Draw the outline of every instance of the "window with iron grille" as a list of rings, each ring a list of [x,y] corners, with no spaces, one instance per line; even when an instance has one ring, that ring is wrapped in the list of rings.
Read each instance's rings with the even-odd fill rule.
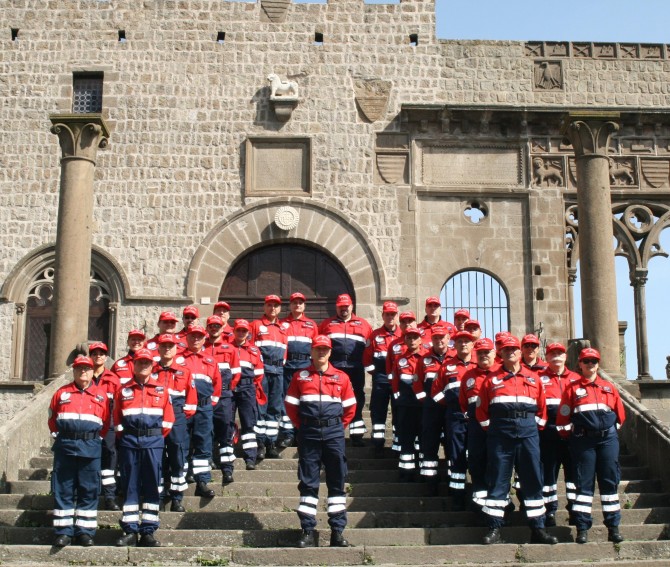
[[[455,312],[460,309],[469,309],[471,319],[479,320],[482,330],[482,336],[493,338],[497,332],[509,330],[509,298],[507,292],[498,279],[486,272],[479,270],[466,270],[455,274],[448,280],[442,289],[440,295],[442,306],[442,318],[453,322]]]
[[[98,113],[102,111],[103,81],[103,73],[75,73],[73,76],[73,102],[72,109],[73,113]]]

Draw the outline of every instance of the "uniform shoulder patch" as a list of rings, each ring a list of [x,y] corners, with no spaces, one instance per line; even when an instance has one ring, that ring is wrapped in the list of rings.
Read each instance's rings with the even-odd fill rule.
[[[185,358],[182,356],[180,356],[176,358],[176,363],[178,364],[182,364],[182,366],[185,362]]]
[[[466,387],[470,389],[475,386],[476,380],[473,378],[469,378],[466,383]]]
[[[428,365],[432,363],[433,360],[432,357],[425,357],[423,360],[424,365]]]
[[[126,398],[130,397],[133,395],[133,391],[132,388],[123,388],[121,392],[123,397]]]
[[[121,359],[117,361],[116,365],[121,368],[123,368],[127,366],[127,362],[125,360]]]
[[[568,416],[570,413],[570,406],[566,404],[563,404],[560,409],[559,411],[562,416]]]
[[[384,343],[384,337],[380,336],[382,335],[377,335],[375,338],[375,342],[379,344]]]
[[[156,342],[152,341],[148,343],[147,342],[146,348],[150,350],[155,350],[157,346]]]
[[[449,371],[455,371],[457,369],[457,365],[450,364],[446,366],[446,369]]]
[[[281,325],[281,329],[285,330],[289,328],[289,323],[287,322],[283,322]]]
[[[575,390],[575,394],[579,397],[582,397],[587,395],[587,393],[586,389],[582,388],[578,388]]]
[[[529,376],[527,377],[526,378],[527,382],[531,384],[535,384],[535,378]]]
[[[268,331],[268,330],[267,326],[263,325],[260,325],[259,328],[259,332],[260,332],[264,333]]]
[[[71,393],[69,392],[62,392],[60,396],[60,399],[64,401],[69,400],[71,396]]]

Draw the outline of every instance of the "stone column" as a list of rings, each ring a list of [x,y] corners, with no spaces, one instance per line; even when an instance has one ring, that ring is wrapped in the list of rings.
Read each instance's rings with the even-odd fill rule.
[[[93,218],[93,185],[97,148],[106,146],[109,134],[107,127],[100,114],[57,114],[49,116],[52,123],[51,132],[58,136],[62,152],[60,189],[57,228],[51,344],[49,363],[49,379],[57,378],[67,367],[80,345],[87,343]]]
[[[631,285],[634,289],[634,304],[636,335],[636,345],[638,369],[638,379],[645,380],[652,380],[649,367],[646,310],[646,284],[648,277],[648,269],[636,268],[630,275],[630,281]]]
[[[570,113],[565,122],[564,132],[571,141],[575,153],[577,182],[579,243],[583,325],[584,335],[601,353],[603,369],[614,374],[620,374],[616,283],[614,257],[613,232],[609,173],[608,150],[611,134],[619,129],[619,115],[614,113],[593,113]]]
[[[569,337],[571,338],[575,337],[574,303],[574,286],[577,280],[577,272],[576,268],[568,268],[568,295],[569,317]]]

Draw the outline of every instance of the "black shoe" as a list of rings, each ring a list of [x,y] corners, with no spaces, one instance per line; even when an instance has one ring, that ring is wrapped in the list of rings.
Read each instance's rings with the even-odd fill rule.
[[[104,508],[109,511],[120,511],[120,508],[116,501],[112,498],[107,498],[109,499],[105,499]]]
[[[208,486],[207,482],[199,481],[196,486],[195,492],[195,496],[199,496],[207,498],[213,498],[215,495],[215,491]]]
[[[159,541],[154,538],[153,534],[142,534],[139,541],[138,546],[141,547],[160,547],[161,545]]]
[[[263,444],[259,444],[257,452],[256,463],[257,463],[265,459],[266,455],[266,448]]]
[[[488,545],[499,543],[503,540],[502,539],[500,528],[491,528],[488,533],[484,536],[483,540],[483,544]]]
[[[620,534],[618,526],[614,526],[616,527],[612,527],[608,528],[608,541],[615,543],[620,543],[625,540],[624,539],[622,535]]]
[[[333,530],[331,532],[330,543],[330,547],[350,547],[349,543],[343,536],[342,532]]]
[[[300,548],[316,547],[315,532],[312,530],[303,530],[297,546]]]
[[[555,527],[556,525],[556,519],[555,514],[551,513],[547,513],[545,517],[545,527]]]
[[[185,508],[180,500],[175,500],[173,499],[171,503],[170,510],[172,512],[185,512]]]
[[[232,473],[228,471],[224,471],[223,473],[222,480],[222,485],[224,486],[233,482],[234,482],[233,474]]]
[[[56,547],[61,548],[62,548],[67,546],[71,544],[73,539],[69,536],[65,535],[61,535],[56,538],[53,545]]]
[[[553,545],[558,543],[558,539],[546,532],[544,528],[533,528],[531,532],[530,544],[546,544]]]
[[[191,484],[195,483],[195,479],[192,473],[187,473],[185,477],[186,482],[187,484]]]
[[[281,448],[288,448],[293,446],[294,442],[294,438],[292,437],[284,437],[278,442],[278,446]]]
[[[87,534],[81,534],[75,538],[77,544],[83,547],[90,547],[94,545],[94,542],[93,537]]]
[[[266,447],[266,458],[271,459],[276,459],[280,458],[280,455],[277,449],[276,443],[272,443]]]
[[[137,543],[138,534],[134,533],[128,533],[119,538],[115,543],[116,547],[120,547],[135,546]]]
[[[246,470],[256,470],[256,466],[255,462],[251,461],[247,461],[246,464]]]
[[[351,443],[353,447],[363,447],[367,446],[361,435],[356,435],[358,436],[351,436]]]
[[[577,544],[586,544],[588,541],[588,531],[586,530],[577,530],[577,535],[575,540]]]

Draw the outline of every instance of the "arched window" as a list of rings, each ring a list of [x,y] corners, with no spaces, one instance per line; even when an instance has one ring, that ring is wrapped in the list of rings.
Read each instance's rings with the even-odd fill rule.
[[[509,312],[509,295],[499,280],[489,273],[479,270],[466,270],[457,273],[450,277],[441,290],[440,297],[442,304],[442,317],[449,321],[453,321],[455,311],[462,308],[469,309],[471,318],[479,321],[482,328],[482,336],[492,338],[497,332],[509,330],[510,323]]]

